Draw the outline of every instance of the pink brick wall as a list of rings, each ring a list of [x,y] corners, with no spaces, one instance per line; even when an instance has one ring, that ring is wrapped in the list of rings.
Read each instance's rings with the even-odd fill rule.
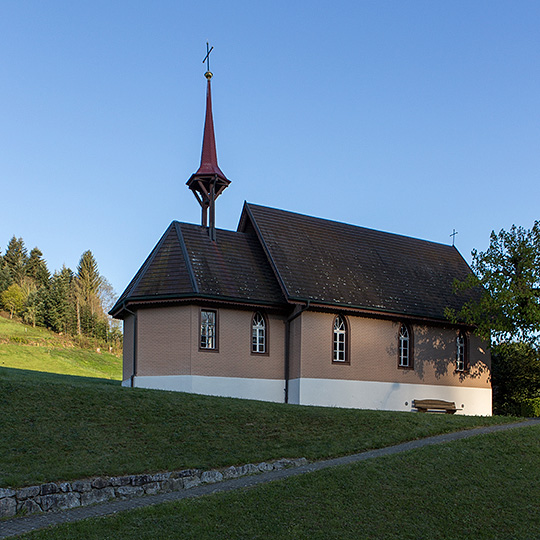
[[[176,306],[172,307],[156,307],[149,309],[138,309],[138,344],[137,375],[185,375],[190,374],[191,365],[190,350],[190,344],[192,340],[191,331],[191,314],[192,308],[188,306]]]
[[[333,314],[310,312],[301,315],[301,347],[302,353],[300,373],[302,377],[409,383],[416,384],[420,383],[489,388],[490,354],[480,340],[474,336],[470,338],[470,374],[455,373],[456,331],[449,328],[418,326],[412,325],[414,340],[414,369],[398,369],[398,337],[399,323],[390,321],[348,316],[350,332],[350,365],[332,363]],[[291,365],[299,364],[298,358]],[[295,374],[291,373],[291,378],[295,378]]]
[[[456,331],[449,328],[412,325],[414,340],[414,370],[399,369],[397,348],[399,323],[390,321],[351,316],[347,316],[350,330],[350,365],[332,363],[333,314],[307,311],[291,323],[290,378],[294,379],[299,377],[449,385],[484,388],[490,388],[490,352],[478,338],[469,336],[469,355],[470,373],[455,373]],[[282,379],[284,371],[285,316],[268,315],[269,344],[268,355],[251,355],[251,322],[254,311],[226,308],[218,309],[219,352],[199,351],[199,305],[138,309],[138,344],[137,375],[189,375],[273,379]],[[133,357],[133,316],[124,320],[124,380],[131,376]]]
[[[192,305],[160,307],[138,310],[138,342],[137,375],[142,376],[191,375],[226,377],[282,379],[284,375],[284,317],[268,314],[268,354],[251,354],[251,323],[254,311],[222,308],[218,309],[218,352],[199,350],[199,320],[200,307]],[[124,373],[131,377],[132,350],[127,347],[124,351]],[[133,343],[132,334],[129,334],[131,326],[128,322],[124,327],[128,330],[125,339]]]
[[[199,308],[193,305],[192,312],[192,334],[197,338],[192,341],[191,353],[192,357],[192,375],[228,377],[282,379],[284,375],[284,317],[273,315],[267,315],[269,331],[268,354],[251,354],[251,328],[253,311],[222,308],[218,309],[219,352],[200,351],[198,346],[199,324]]]

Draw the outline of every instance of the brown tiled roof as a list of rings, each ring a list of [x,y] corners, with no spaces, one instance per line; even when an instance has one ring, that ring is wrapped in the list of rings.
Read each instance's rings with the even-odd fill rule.
[[[471,270],[454,247],[337,222],[246,203],[238,230],[247,230],[250,220],[256,229],[288,300],[309,300],[315,303],[364,309],[427,318],[445,319],[445,307],[459,308],[464,300],[453,293],[454,278],[463,279]]]
[[[210,241],[207,228],[186,223],[172,222],[154,249],[112,309],[111,314],[117,315],[121,313],[124,302],[134,303],[151,300],[155,301],[188,298],[208,298],[250,303],[279,305],[286,303],[262,248],[255,235],[217,229],[217,242]]]
[[[168,296],[178,294],[188,294],[194,291],[188,269],[175,222],[173,222],[165,232],[149,256],[119,299],[117,305],[121,303],[126,299],[162,296]]]
[[[413,317],[446,320],[444,312],[447,306],[458,310],[467,298],[453,294],[454,278],[463,279],[471,270],[455,247],[246,203],[237,232],[217,229],[217,242],[211,242],[206,227],[176,222],[172,223],[111,311],[115,315],[120,315],[124,302],[134,303],[151,300],[165,300],[203,298],[253,304],[282,306],[289,302],[310,302],[334,308],[349,308]]]
[[[255,235],[217,229],[217,239],[215,243],[209,240],[207,228],[189,224],[182,223],[178,226],[181,228],[186,248],[191,264],[193,275],[196,281],[199,293],[205,295],[268,304],[280,304],[286,303],[263,250]]]

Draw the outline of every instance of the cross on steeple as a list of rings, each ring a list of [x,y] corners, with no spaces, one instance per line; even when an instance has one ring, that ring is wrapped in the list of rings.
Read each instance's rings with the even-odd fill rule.
[[[207,70],[205,74],[205,75],[209,80],[213,75],[210,71],[209,64],[209,60],[210,54],[213,50],[213,46],[209,48],[209,44],[207,41],[206,45],[207,49],[207,53],[205,57],[202,62],[204,64],[206,61],[207,65]]]
[[[455,242],[455,236],[459,233],[454,229],[453,228],[453,233],[448,236],[452,237],[452,246],[454,246]]]

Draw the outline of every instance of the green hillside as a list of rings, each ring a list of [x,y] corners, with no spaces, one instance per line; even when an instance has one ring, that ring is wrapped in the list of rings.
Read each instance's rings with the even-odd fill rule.
[[[43,328],[35,328],[0,316],[0,367],[14,368],[28,370],[89,377],[95,377],[120,380],[122,371],[120,355],[112,354],[100,347],[97,341],[86,338],[78,338],[59,335]]]
[[[120,372],[120,359],[112,354],[86,350],[76,345],[91,345],[0,318],[0,487],[15,487],[104,475],[118,475],[195,468],[207,469],[291,457],[304,457],[314,460],[354,453],[445,432],[512,421],[511,417],[471,417],[299,406],[121,387],[117,379]],[[428,538],[433,529],[450,531],[446,538],[458,538],[454,531],[464,531],[472,539],[477,531],[485,531],[496,515],[509,537],[529,538],[514,526],[530,514],[538,479],[530,477],[530,470],[538,470],[538,428],[535,439],[521,434],[479,438],[481,445],[466,441],[436,449],[428,449],[320,473],[246,491],[155,507],[95,521],[87,521],[30,534],[30,538],[170,538],[180,536],[188,538]],[[512,506],[505,505],[505,516],[499,510],[511,487]],[[425,487],[430,486],[430,496],[424,500]],[[486,513],[487,501],[495,510]],[[538,529],[538,519],[528,524]],[[306,512],[316,519],[305,520]]]
[[[148,540],[180,538],[184,540],[368,540],[491,540],[495,539],[530,540],[540,538],[540,513],[537,508],[540,497],[540,426],[487,435],[334,468],[248,489],[179,501],[59,526],[23,536],[33,540],[70,540],[78,537],[87,540]]]
[[[31,485],[49,481],[69,480],[100,475],[118,475],[195,468],[207,469],[289,457],[305,457],[311,460],[348,454],[436,434],[475,426],[512,421],[509,417],[474,417],[420,414],[299,406],[121,387],[116,381],[43,373],[0,367],[0,487]]]

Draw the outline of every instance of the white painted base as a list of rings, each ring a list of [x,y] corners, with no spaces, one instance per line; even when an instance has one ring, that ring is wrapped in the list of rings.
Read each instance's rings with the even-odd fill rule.
[[[168,390],[224,397],[231,397],[276,402],[284,402],[284,380],[213,377],[183,375],[185,376],[135,376],[133,386],[145,388]]]
[[[289,402],[297,404],[383,410],[406,411],[413,411],[412,403],[414,399],[438,399],[455,402],[457,408],[463,409],[456,414],[491,416],[492,412],[492,389],[447,386],[392,383],[381,382],[322,379],[307,379],[294,379],[289,382]]]
[[[492,389],[447,386],[325,379],[294,379],[289,382],[289,403],[307,405],[382,410],[413,411],[412,403],[414,399],[439,399],[455,402],[459,410],[457,414],[488,416],[492,414]],[[138,376],[134,378],[134,386],[138,387],[210,395],[276,402],[284,402],[284,381],[278,380],[193,376]],[[122,386],[131,386],[131,378],[122,382]]]

